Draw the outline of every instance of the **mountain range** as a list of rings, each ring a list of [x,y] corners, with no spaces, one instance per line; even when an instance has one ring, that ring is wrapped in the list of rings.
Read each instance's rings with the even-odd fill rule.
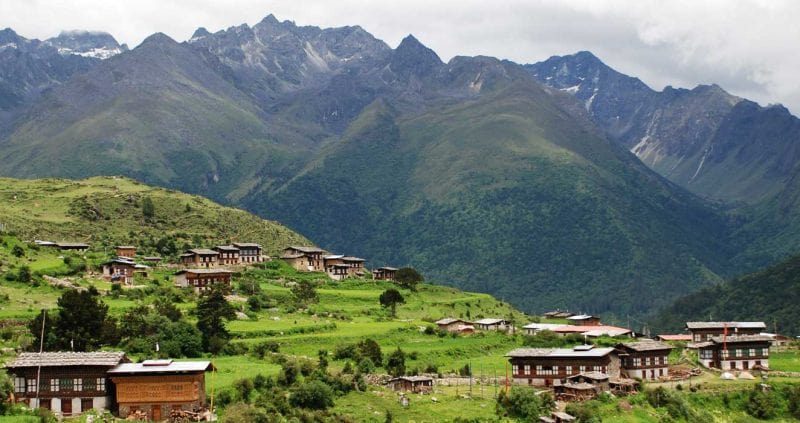
[[[32,52],[17,45],[0,51],[0,75],[10,75],[0,96],[6,118],[0,122],[0,174],[27,178],[53,176],[76,178],[116,174],[209,197],[278,220],[328,249],[368,256],[374,264],[412,265],[442,282],[494,294],[532,312],[557,307],[620,316],[630,312],[639,316],[666,305],[674,298],[800,250],[794,141],[798,135],[797,119],[780,106],[762,107],[712,86],[654,91],[637,79],[620,74],[585,52],[526,66],[489,57],[455,57],[446,62],[411,35],[393,49],[358,26],[323,29],[279,21],[272,14],[254,26],[242,25],[213,33],[201,28],[182,44],[163,34],[153,34],[131,51],[96,33],[94,44],[77,32],[39,43]],[[12,70],[21,60],[2,60],[7,51],[24,58],[29,69],[56,69],[55,63],[75,62],[69,70],[34,80]],[[97,58],[75,53],[98,50],[100,44],[120,53]]]

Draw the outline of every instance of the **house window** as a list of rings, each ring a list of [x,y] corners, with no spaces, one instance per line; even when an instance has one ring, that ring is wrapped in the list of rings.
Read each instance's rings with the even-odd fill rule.
[[[106,387],[105,386],[105,379],[103,378],[97,378],[97,390],[101,392],[105,392]]]
[[[58,392],[59,390],[59,379],[50,379],[50,391],[54,392]]]
[[[27,391],[30,392],[36,392],[36,379],[28,379],[27,382]]]
[[[19,378],[19,377],[14,379],[14,384],[15,392],[18,393],[24,393],[26,388],[26,382],[25,378]]]
[[[519,374],[519,366],[517,364],[513,364],[512,367],[512,374]]]
[[[722,357],[723,359],[727,359],[729,356],[729,350],[723,350],[722,353]]]
[[[586,371],[586,366],[580,366],[579,368],[579,372],[581,373],[585,373]]]
[[[603,367],[601,366],[593,366],[593,370],[596,372],[603,372]]]
[[[83,379],[79,378],[75,378],[73,381],[74,386],[74,390],[78,392],[82,391],[82,385]]]
[[[88,378],[84,380],[83,381],[83,387],[85,391],[95,391],[96,389],[96,379],[92,378]]]
[[[733,349],[732,352],[733,350],[733,357],[739,357],[740,355],[741,350],[737,349]]]
[[[769,354],[769,348],[762,348],[762,356],[767,357]]]
[[[756,356],[756,349],[754,348],[750,348],[749,351],[749,356],[753,357]]]
[[[637,357],[633,358],[633,366],[636,367],[640,367],[641,365],[641,359],[640,357]]]
[[[73,389],[73,379],[71,378],[67,379],[65,378],[63,379],[59,379],[59,390],[62,391],[72,391]]]
[[[700,358],[703,359],[711,359],[713,358],[713,354],[712,350],[708,349],[703,349],[701,350],[700,351]]]
[[[526,375],[530,375],[530,365],[524,365],[524,374]]]
[[[568,374],[572,374],[572,366],[566,366],[566,373]]]
[[[645,364],[646,366],[650,366],[651,359],[649,358],[651,357],[646,357],[645,360]]]

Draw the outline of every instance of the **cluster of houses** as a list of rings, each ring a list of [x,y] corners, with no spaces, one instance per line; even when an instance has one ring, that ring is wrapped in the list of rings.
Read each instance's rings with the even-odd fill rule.
[[[208,361],[145,360],[139,363],[132,363],[123,352],[44,352],[40,353],[22,353],[12,362],[5,366],[13,382],[13,400],[33,408],[46,408],[63,417],[75,416],[89,410],[108,410],[122,418],[130,416],[142,416],[155,421],[166,419],[177,412],[200,413],[206,406],[205,383],[205,372],[212,370],[214,366]]]
[[[686,346],[697,350],[700,362],[703,366],[725,372],[738,371],[744,376],[750,371],[765,371],[769,369],[768,356],[774,338],[762,332],[767,328],[763,322],[686,322],[687,335],[661,335],[654,339],[643,339],[620,343],[612,347],[596,347],[592,345],[581,345],[570,348],[519,348],[507,353],[511,367],[511,378],[514,383],[552,388],[558,398],[568,400],[580,400],[593,398],[602,391],[627,392],[635,388],[637,379],[653,381],[665,378],[669,375],[668,357],[673,347],[662,341],[691,340]]]
[[[350,277],[363,277],[366,270],[364,266],[365,259],[357,257],[335,254],[316,247],[302,246],[290,246],[285,248],[280,258],[297,270],[303,272],[325,272],[331,279],[340,280]],[[374,280],[394,280],[396,273],[399,269],[392,267],[380,267],[371,271]]]

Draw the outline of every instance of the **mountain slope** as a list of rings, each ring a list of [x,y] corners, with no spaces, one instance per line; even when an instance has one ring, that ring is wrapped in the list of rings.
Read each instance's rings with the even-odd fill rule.
[[[201,55],[161,34],[150,37],[134,50],[104,61],[87,73],[78,75],[67,84],[56,88],[26,114],[27,119],[0,145],[3,173],[20,177],[58,176],[76,178],[106,174],[124,174],[151,183],[166,185],[193,192],[201,191],[219,198],[241,186],[266,167],[279,166],[281,148],[271,137],[270,130],[261,118],[262,112],[228,81],[215,58]]]
[[[724,244],[715,242],[724,230],[716,215],[645,168],[633,156],[604,140],[587,121],[578,120],[557,104],[565,99],[555,99],[531,81],[501,78],[482,86],[479,96],[419,115],[399,113],[389,100],[377,100],[356,119],[340,142],[329,145],[303,172],[269,197],[245,198],[248,208],[258,209],[313,237],[323,246],[364,254],[379,263],[411,263],[441,281],[494,294],[530,311],[554,307],[571,307],[592,312],[636,313],[660,305],[679,292],[687,292],[718,279],[703,263],[715,266],[724,254]],[[436,74],[452,76],[457,72],[487,60],[460,58]],[[516,66],[495,61],[495,73],[513,74]],[[456,76],[468,90],[476,77]]]
[[[58,241],[87,242],[98,248],[124,244],[142,245],[151,244],[162,238],[170,239],[179,250],[185,243],[196,247],[233,241],[261,243],[267,254],[276,254],[289,244],[308,243],[307,239],[276,222],[264,220],[244,211],[221,206],[204,198],[148,186],[129,179],[117,177],[97,177],[83,180],[44,179],[28,180],[0,178],[0,220],[5,230],[24,240],[42,239]],[[154,218],[145,220],[141,205],[144,198],[150,198],[154,205]]]
[[[770,332],[776,324],[780,334],[793,335],[800,335],[800,325],[795,318],[800,311],[800,256],[796,256],[757,272],[740,277],[729,282],[704,289],[676,300],[672,305],[666,308],[652,320],[658,323],[658,327],[668,330],[679,330],[686,321],[711,319],[718,320],[766,321]]]
[[[606,131],[612,138],[631,151],[655,171],[681,186],[699,195],[721,201],[755,203],[768,199],[781,189],[800,157],[797,144],[800,140],[800,121],[781,106],[761,107],[756,104],[730,95],[716,85],[697,87],[691,90],[666,88],[661,92],[653,91],[639,80],[622,74],[608,67],[588,51],[568,56],[554,56],[543,62],[526,66],[533,76],[546,85],[571,94],[583,102],[593,121]]]

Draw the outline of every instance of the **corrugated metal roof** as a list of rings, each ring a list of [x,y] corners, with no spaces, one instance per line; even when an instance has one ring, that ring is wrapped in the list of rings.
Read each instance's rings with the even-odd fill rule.
[[[192,249],[186,251],[189,253],[199,255],[218,255],[218,252],[210,249],[196,248],[198,249]]]
[[[485,318],[473,322],[473,324],[492,325],[497,324],[501,324],[510,323],[507,320],[499,318]]]
[[[194,372],[202,372],[212,370],[212,366],[210,361],[177,361],[165,360],[163,364],[150,362],[134,363],[123,363],[109,370],[108,373],[114,375],[130,374],[153,373],[171,373]]]
[[[727,337],[721,336],[717,336],[711,337],[711,341],[715,343],[720,344],[724,342],[731,343],[761,342],[764,341],[771,342],[772,338],[768,336],[760,335],[728,335]]]
[[[614,351],[614,348],[606,347],[608,348],[596,348],[586,351],[577,351],[573,349],[548,349],[526,348],[519,348],[511,351],[504,356],[508,357],[516,357],[520,358],[531,357],[578,358],[583,357],[602,357],[607,355]]]
[[[522,327],[524,329],[547,330],[552,330],[566,325],[561,324],[538,323],[531,323]]]
[[[764,322],[711,322],[700,321],[702,322],[686,322],[686,327],[689,329],[723,329],[727,323],[728,329],[739,328],[762,329],[766,329],[766,326]]]
[[[457,322],[465,322],[465,321],[461,319],[451,318],[444,318],[434,322],[434,323],[438,325],[446,325]]]
[[[50,352],[34,353],[29,352],[22,353],[12,362],[6,365],[7,368],[38,367],[38,366],[49,367],[80,366],[104,366],[111,367],[116,366],[127,359],[124,352]]]
[[[664,334],[662,335],[657,335],[658,338],[660,338],[665,341],[690,341],[692,340],[692,336],[688,334]]]
[[[325,253],[326,251],[316,247],[296,246],[291,246],[283,250],[290,249],[291,249],[306,253]],[[233,244],[236,245],[245,245],[243,244]]]
[[[396,271],[400,269],[392,267],[385,266],[384,267],[380,267],[375,270],[392,271]]]
[[[261,248],[260,244],[254,243],[244,243],[234,242],[233,245],[239,248]]]

